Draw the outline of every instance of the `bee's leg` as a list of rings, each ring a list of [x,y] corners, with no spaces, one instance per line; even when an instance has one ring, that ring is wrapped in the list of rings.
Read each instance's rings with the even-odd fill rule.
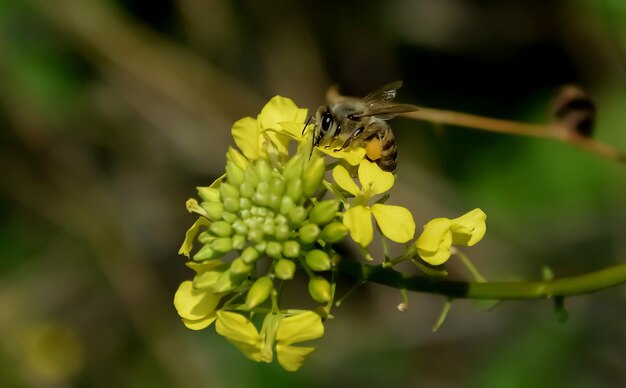
[[[346,148],[363,132],[365,128],[364,127],[360,127],[353,131],[353,132],[348,139],[344,142],[340,148],[334,149],[335,152],[342,150]]]

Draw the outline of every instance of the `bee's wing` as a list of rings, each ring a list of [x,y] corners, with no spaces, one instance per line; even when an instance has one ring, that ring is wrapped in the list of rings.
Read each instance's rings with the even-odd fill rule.
[[[372,103],[367,108],[362,114],[354,115],[358,118],[365,117],[375,117],[382,120],[389,120],[396,116],[397,114],[410,112],[415,111],[420,109],[417,106],[408,104],[394,104],[376,103]]]
[[[388,102],[392,101],[395,97],[398,89],[403,85],[403,81],[394,81],[383,86],[371,92],[361,100],[367,105],[378,102]]]

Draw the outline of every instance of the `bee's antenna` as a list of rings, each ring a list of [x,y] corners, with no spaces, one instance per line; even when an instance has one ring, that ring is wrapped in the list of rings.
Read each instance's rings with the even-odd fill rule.
[[[312,115],[310,116],[309,116],[305,124],[304,125],[302,132],[302,134],[303,136],[306,129],[306,127],[310,124],[311,120],[315,117]]]

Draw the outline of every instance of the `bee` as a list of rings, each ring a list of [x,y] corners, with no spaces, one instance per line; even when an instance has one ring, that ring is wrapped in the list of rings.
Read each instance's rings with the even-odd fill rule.
[[[354,144],[365,147],[367,158],[371,161],[376,162],[381,169],[393,173],[397,165],[397,144],[393,133],[386,121],[398,114],[418,110],[417,106],[405,104],[395,104],[391,102],[395,97],[398,90],[402,85],[402,81],[396,81],[378,88],[361,99],[355,98],[346,98],[330,104],[321,106],[316,112],[315,121],[315,129],[313,142],[315,146],[322,146],[326,149],[331,149],[336,152],[344,149]]]

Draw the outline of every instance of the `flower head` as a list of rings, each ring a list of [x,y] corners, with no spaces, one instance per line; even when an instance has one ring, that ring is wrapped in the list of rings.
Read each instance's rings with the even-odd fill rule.
[[[460,217],[454,219],[442,218],[436,218],[430,221],[424,226],[424,230],[416,242],[415,246],[419,255],[423,260],[432,265],[440,265],[446,262],[450,258],[452,245],[472,246],[481,240],[486,231],[486,215],[482,210],[477,208]]]
[[[383,235],[390,240],[401,243],[409,241],[415,235],[415,222],[407,208],[385,204],[383,195],[393,187],[395,176],[364,158],[376,159],[380,156],[358,144],[339,151],[313,146],[314,125],[305,127],[307,111],[299,108],[288,98],[277,96],[269,101],[256,118],[246,117],[233,124],[232,134],[238,149],[230,146],[226,154],[225,173],[209,186],[197,188],[197,198],[187,200],[186,209],[199,217],[187,231],[179,253],[190,259],[186,265],[195,271],[194,278],[181,283],[174,297],[174,306],[186,327],[199,331],[215,323],[216,332],[225,337],[250,359],[259,362],[271,362],[275,355],[280,365],[288,371],[297,371],[315,348],[293,345],[322,337],[324,331],[321,316],[329,316],[334,303],[339,255],[335,248],[348,234],[362,247],[367,247],[373,239],[372,216]],[[404,259],[414,258],[416,251],[431,263],[446,261],[452,243],[473,245],[484,235],[484,217],[471,212],[455,220],[437,219],[428,224],[419,240],[404,254]],[[299,270],[308,276],[308,294],[318,305],[314,312],[286,308],[282,303],[283,284],[294,278]],[[333,168],[334,184],[324,179],[329,166],[323,153],[342,159],[352,166],[358,166],[358,184],[342,165]],[[251,320],[264,316],[260,331]],[[294,140],[298,143],[295,153],[289,143]]]
[[[415,224],[411,213],[404,207],[377,203],[369,205],[370,200],[375,196],[387,192],[394,184],[394,174],[384,171],[376,164],[363,159],[358,166],[358,177],[361,187],[357,186],[346,169],[340,165],[336,166],[333,171],[333,178],[338,186],[355,197],[350,207],[344,214],[343,222],[350,231],[351,236],[354,241],[365,247],[371,243],[373,236],[373,229],[371,219],[373,215],[384,236],[395,242],[404,243],[413,238],[415,230]]]

